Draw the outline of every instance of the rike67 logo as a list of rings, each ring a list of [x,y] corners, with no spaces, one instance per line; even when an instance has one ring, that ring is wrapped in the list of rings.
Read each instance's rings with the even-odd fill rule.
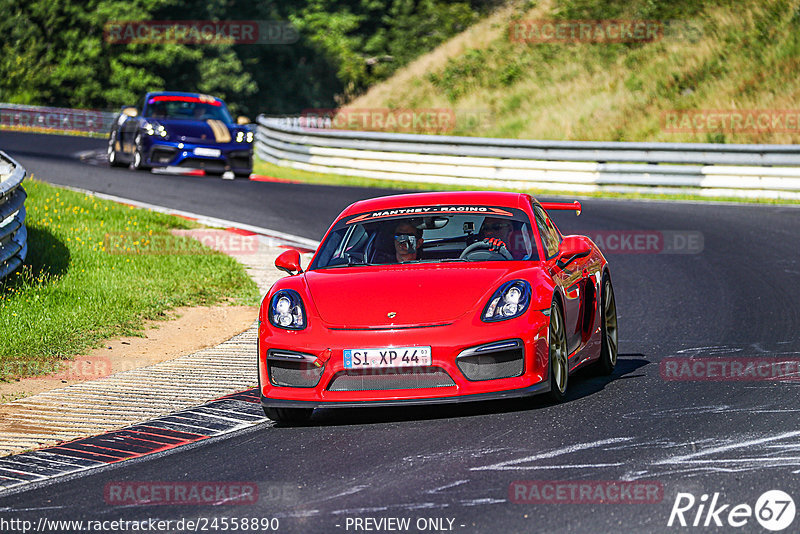
[[[667,526],[720,527],[724,526],[738,528],[750,524],[753,518],[765,529],[772,531],[782,531],[791,525],[795,519],[796,511],[795,503],[791,496],[780,490],[770,490],[762,494],[756,501],[754,507],[744,503],[734,505],[722,502],[719,493],[714,493],[709,500],[709,494],[703,494],[698,500],[692,493],[677,493],[670,515]]]

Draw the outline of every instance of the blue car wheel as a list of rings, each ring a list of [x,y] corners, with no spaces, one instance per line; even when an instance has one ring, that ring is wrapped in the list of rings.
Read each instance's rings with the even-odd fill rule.
[[[133,166],[135,170],[145,171],[151,168],[144,163],[144,156],[141,145],[141,134],[137,134],[135,141],[135,149],[133,157]]]

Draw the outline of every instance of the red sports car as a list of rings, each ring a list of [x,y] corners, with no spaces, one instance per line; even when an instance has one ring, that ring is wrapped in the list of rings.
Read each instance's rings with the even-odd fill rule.
[[[527,194],[494,192],[437,192],[383,197],[357,202],[346,208],[331,226],[305,272],[301,269],[299,253],[291,249],[278,256],[275,265],[291,274],[275,283],[261,304],[258,355],[261,401],[267,416],[276,421],[301,421],[310,417],[314,408],[377,406],[472,401],[527,396],[545,392],[556,403],[564,399],[570,373],[590,363],[602,374],[612,373],[617,360],[617,321],[615,300],[607,261],[596,245],[585,236],[563,236],[546,211],[561,208],[580,212],[580,203],[541,203]]]

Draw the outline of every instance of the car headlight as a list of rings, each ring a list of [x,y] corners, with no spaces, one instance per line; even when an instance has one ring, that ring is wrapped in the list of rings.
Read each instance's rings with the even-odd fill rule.
[[[167,137],[168,134],[164,126],[156,123],[144,122],[142,126],[147,134],[148,136],[153,136]]]
[[[236,135],[236,142],[239,143],[245,142],[250,143],[252,142],[254,137],[252,132],[238,131]]]
[[[281,328],[293,330],[300,330],[306,328],[306,316],[301,297],[295,290],[280,290],[271,298],[269,312],[269,319],[272,325]]]
[[[527,309],[530,303],[531,297],[531,290],[530,285],[527,281],[521,280],[514,280],[505,283],[493,294],[483,312],[481,317],[484,322],[489,322],[500,321],[517,317],[523,314]]]

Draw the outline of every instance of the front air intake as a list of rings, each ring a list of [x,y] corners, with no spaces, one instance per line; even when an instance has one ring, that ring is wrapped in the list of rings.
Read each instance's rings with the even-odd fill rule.
[[[524,347],[522,341],[518,339],[512,339],[487,344],[467,349],[461,352],[456,360],[457,366],[469,381],[481,381],[517,377],[522,375],[524,371]]]
[[[405,370],[401,369],[351,370],[341,371],[334,376],[327,389],[331,391],[359,391],[382,390],[419,389],[455,386],[454,380],[441,368],[414,368]]]
[[[267,370],[270,382],[273,386],[308,388],[313,388],[318,384],[325,367],[318,367],[313,363],[316,358],[311,355],[289,351],[269,350],[267,354]]]

